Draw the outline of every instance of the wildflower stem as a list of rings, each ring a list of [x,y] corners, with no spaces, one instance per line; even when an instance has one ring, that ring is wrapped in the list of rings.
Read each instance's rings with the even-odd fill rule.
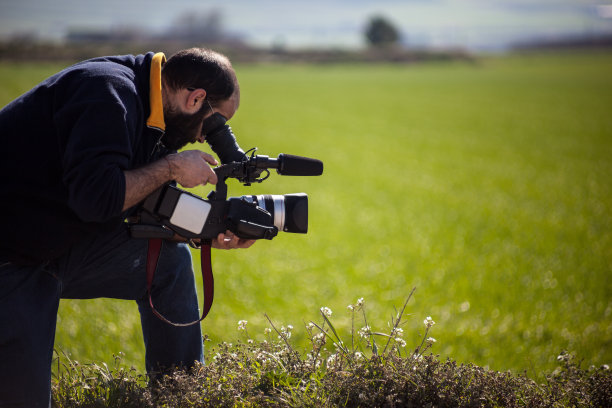
[[[408,296],[399,314],[398,315],[393,327],[391,333],[394,333],[398,327],[400,323],[408,303],[416,289],[416,287],[414,287]],[[388,338],[387,342],[383,351],[383,354],[385,354],[391,340],[392,335],[390,338]],[[393,323],[393,319],[392,317],[392,321]]]
[[[421,353],[421,349],[423,346],[427,337],[430,327],[426,327],[426,331],[420,344],[415,350],[412,355],[412,359],[413,358],[419,353]]]
[[[348,351],[345,347],[343,343],[331,325],[327,318],[325,320],[332,330],[337,339],[337,340],[332,337],[325,329],[314,322],[312,322],[315,327],[316,327],[323,333],[334,343],[338,344],[338,345],[344,353],[348,355]]]
[[[299,360],[299,356],[298,352],[293,349],[289,343],[286,335],[278,330],[274,325],[270,318],[269,317],[265,312],[264,315],[274,330],[283,340],[287,346],[288,350],[290,350]]]
[[[374,355],[378,355],[378,349],[373,335],[370,329],[369,336],[370,344],[372,348]],[[369,328],[367,321],[365,310],[365,305],[362,305],[361,308],[364,319],[365,326]]]
[[[353,310],[351,310],[351,353],[355,354],[355,338],[354,340],[355,334],[354,325],[355,315],[355,311]]]
[[[337,343],[342,350],[345,354],[348,354],[348,351],[344,345],[343,341],[341,339],[337,333],[334,327],[326,315],[322,312],[321,313],[321,314],[328,325],[336,337],[337,341]]]

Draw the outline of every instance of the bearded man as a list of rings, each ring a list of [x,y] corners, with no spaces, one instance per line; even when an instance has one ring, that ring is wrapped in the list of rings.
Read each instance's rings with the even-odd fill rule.
[[[148,302],[145,274],[147,240],[131,238],[125,221],[143,199],[165,183],[175,181],[187,188],[218,181],[210,165],[218,164],[214,157],[198,150],[178,150],[189,143],[204,142],[203,123],[216,112],[230,120],[238,108],[240,95],[238,82],[230,61],[224,56],[211,50],[195,48],[181,51],[166,60],[163,53],[96,58],[78,63],[52,76],[0,110],[0,134],[3,156],[0,162],[0,215],[4,231],[0,239],[0,406],[49,406],[51,366],[59,298],[90,298],[105,297],[136,300],[139,308],[146,352],[145,363],[149,374],[171,367],[191,367],[196,361],[203,362],[203,350],[200,324],[176,328],[155,317]],[[158,311],[172,321],[184,322],[198,320],[198,307],[190,251],[184,242],[164,241],[150,295]],[[255,241],[239,239],[228,231],[212,243],[214,247],[225,249],[249,247]]]

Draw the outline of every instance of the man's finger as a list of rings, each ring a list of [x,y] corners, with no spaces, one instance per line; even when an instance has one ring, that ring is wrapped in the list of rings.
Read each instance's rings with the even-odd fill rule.
[[[210,184],[214,184],[216,185],[218,181],[218,177],[217,177],[216,173],[212,172],[204,182],[203,184],[210,183]]]
[[[240,240],[239,245],[238,247],[244,249],[248,248],[254,244],[255,242],[255,240]]]
[[[220,249],[239,249],[248,248],[254,244],[257,240],[253,240],[240,238],[232,233],[232,232],[228,230],[224,233],[219,233],[216,239],[213,243],[215,248]]]
[[[207,162],[212,165],[217,165],[218,163],[216,159],[211,155],[205,152],[200,152],[201,155],[203,159]]]

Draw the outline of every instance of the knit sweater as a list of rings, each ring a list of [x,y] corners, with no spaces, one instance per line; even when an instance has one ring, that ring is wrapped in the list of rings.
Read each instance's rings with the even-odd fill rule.
[[[137,168],[158,158],[162,153],[158,147],[164,127],[161,99],[161,65],[164,59],[163,54],[148,53],[144,55],[104,57],[84,61],[55,74],[9,104],[0,111],[0,144],[3,148],[0,163],[0,218],[3,231],[0,235],[0,261],[28,264],[35,264],[55,259],[66,253],[73,244],[86,234],[97,234],[121,226],[126,215],[123,211],[125,195],[125,170]]]

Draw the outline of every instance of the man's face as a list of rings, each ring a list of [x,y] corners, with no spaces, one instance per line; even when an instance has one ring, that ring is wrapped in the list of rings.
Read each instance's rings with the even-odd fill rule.
[[[190,114],[183,111],[178,107],[168,104],[164,104],[164,118],[166,126],[165,134],[162,139],[163,144],[170,150],[177,150],[183,147],[189,143],[193,143],[197,141],[204,142],[204,138],[201,134],[202,124],[203,120],[216,112],[220,113],[229,120],[235,113],[238,107],[239,101],[239,94],[237,91],[234,95],[218,104],[213,110],[206,100],[196,114]]]
[[[194,114],[190,114],[183,112],[178,108],[168,107],[164,107],[164,118],[166,126],[165,134],[162,139],[163,144],[170,150],[177,150],[188,144],[196,141],[200,133],[203,119],[210,114],[210,108],[207,104],[203,104],[199,111]]]

